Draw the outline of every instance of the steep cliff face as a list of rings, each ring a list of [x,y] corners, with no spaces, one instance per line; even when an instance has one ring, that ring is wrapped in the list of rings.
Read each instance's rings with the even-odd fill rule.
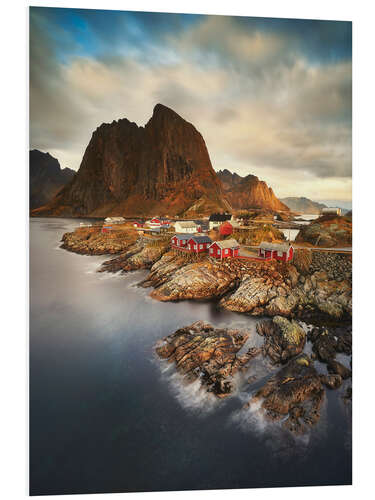
[[[214,210],[224,210],[230,208],[225,198],[221,184],[212,167],[207,149],[203,138],[193,125],[187,122],[172,110],[158,103],[154,108],[153,115],[145,127],[140,127],[126,119],[115,121],[110,124],[102,124],[93,134],[85,153],[78,172],[74,180],[59,193],[52,202],[32,213],[36,215],[89,215],[93,216],[116,215],[149,215],[153,213],[175,215],[188,211],[192,212],[192,207],[197,206],[197,213],[206,213]]]
[[[66,185],[75,175],[75,171],[68,168],[62,169],[57,159],[52,156],[48,153],[44,153],[38,150],[31,150],[29,153],[29,168],[30,196],[29,200],[30,206],[30,210],[44,205],[52,199],[62,187]]]
[[[322,209],[327,207],[326,205],[321,203],[315,202],[307,198],[303,197],[288,197],[280,200],[288,206],[291,210],[308,214],[320,214]]]
[[[239,209],[260,208],[274,210],[282,210],[289,211],[289,208],[278,199],[273,192],[272,188],[268,187],[264,181],[260,181],[257,176],[251,175],[242,177],[235,173],[232,173],[226,169],[217,173],[222,183],[226,197],[233,208]]]

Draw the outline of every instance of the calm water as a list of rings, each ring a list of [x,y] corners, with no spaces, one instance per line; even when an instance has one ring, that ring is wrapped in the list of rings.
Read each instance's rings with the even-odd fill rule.
[[[351,451],[350,416],[337,392],[329,392],[319,424],[308,437],[296,440],[262,419],[255,409],[240,410],[255,389],[246,384],[232,398],[219,402],[205,395],[196,386],[184,387],[172,368],[161,363],[153,356],[153,346],[156,340],[193,321],[203,319],[217,325],[241,326],[252,331],[251,342],[259,343],[260,339],[255,333],[255,320],[238,314],[219,312],[214,304],[186,302],[176,304],[155,302],[148,297],[149,291],[134,286],[146,273],[138,272],[123,276],[101,274],[94,272],[105,257],[78,256],[58,248],[61,235],[81,222],[67,219],[32,219],[30,235],[30,275],[31,298],[30,321],[30,493],[37,494],[107,492],[343,484],[351,484]],[[260,360],[251,371],[261,376],[268,374],[267,369]]]

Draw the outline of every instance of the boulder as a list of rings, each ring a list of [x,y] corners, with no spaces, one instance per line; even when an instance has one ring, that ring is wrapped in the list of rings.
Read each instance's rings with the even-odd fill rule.
[[[199,380],[206,391],[212,393],[219,398],[227,397],[233,390],[236,385],[233,376],[237,371],[245,369],[250,361],[259,354],[260,350],[253,347],[243,354],[237,355],[249,337],[247,332],[231,329],[218,329],[202,321],[198,321],[190,325],[182,328],[158,342],[155,347],[156,352],[159,357],[175,364],[177,371],[184,376],[187,383]]]
[[[257,392],[247,405],[261,401],[261,407],[268,419],[276,421],[286,418],[283,423],[283,427],[294,433],[300,434],[306,432],[309,426],[316,424],[320,417],[320,409],[324,399],[324,389],[319,375],[315,369],[312,361],[306,354],[292,360],[267,381],[265,385]]]
[[[285,318],[280,316],[276,316],[271,320],[265,320],[258,323],[256,328],[259,335],[264,336],[263,352],[264,356],[268,356],[273,363],[285,363],[291,358],[301,353],[305,345],[306,339],[306,335],[302,327],[295,321],[289,321]]]

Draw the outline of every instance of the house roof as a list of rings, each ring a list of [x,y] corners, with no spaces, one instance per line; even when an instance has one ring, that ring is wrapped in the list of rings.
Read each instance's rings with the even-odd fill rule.
[[[172,238],[176,237],[179,240],[186,240],[191,238],[191,234],[186,234],[188,233],[184,234],[183,233],[181,234],[175,234]]]
[[[261,245],[260,243],[259,248],[266,250],[274,250],[286,252],[288,251],[291,245],[290,245],[287,243],[277,243],[261,242]]]
[[[217,241],[213,242],[211,246],[216,243],[221,249],[234,248],[236,248],[240,246],[238,242],[234,239],[227,239],[229,240]]]
[[[204,235],[195,235],[190,237],[190,241],[192,239],[194,242],[199,243],[212,243],[212,241],[208,236]]]
[[[230,214],[221,214],[217,213],[215,214],[211,214],[209,218],[209,221],[218,222],[223,222],[231,219],[232,215]]]
[[[177,221],[176,224],[178,223],[182,228],[195,228],[197,226],[194,222],[190,221]]]

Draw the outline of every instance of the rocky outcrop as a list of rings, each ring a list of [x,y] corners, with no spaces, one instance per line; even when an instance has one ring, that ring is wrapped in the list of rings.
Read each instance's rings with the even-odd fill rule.
[[[350,217],[328,216],[323,216],[302,228],[296,238],[296,242],[306,242],[315,246],[326,247],[330,247],[351,246],[352,242],[352,220]]]
[[[29,201],[30,209],[34,209],[43,206],[48,202],[68,183],[72,180],[76,172],[68,168],[61,169],[59,161],[48,153],[44,153],[38,150],[31,150],[29,153],[29,181],[30,185],[29,196]]]
[[[237,260],[215,261],[206,256],[202,256],[194,263],[191,256],[181,255],[169,250],[151,268],[149,275],[141,285],[145,287],[155,287],[150,296],[161,301],[174,301],[188,299],[199,299],[220,298],[220,306],[231,311],[247,313],[253,316],[272,316],[295,317],[313,321],[330,318],[336,320],[350,318],[352,305],[351,282],[348,278],[350,266],[342,265],[342,256],[329,255],[329,261],[332,267],[327,266],[328,273],[319,267],[320,260],[314,256],[309,265],[312,269],[312,275],[307,268],[302,275],[293,264],[287,264],[274,261],[266,262]],[[323,258],[324,264],[328,262]]]
[[[233,208],[240,209],[248,209],[255,208],[275,210],[282,210],[289,211],[289,208],[276,197],[272,189],[264,181],[260,181],[255,175],[249,175],[242,177],[235,173],[231,173],[228,169],[219,170],[217,174],[223,185],[226,196]]]
[[[197,204],[196,214],[208,213],[214,210],[226,210],[230,207],[224,195],[221,183],[212,167],[208,152],[202,135],[189,123],[172,110],[158,103],[154,109],[152,117],[144,127],[140,127],[126,119],[122,119],[101,125],[93,134],[74,180],[67,186],[44,208],[33,213],[35,215],[94,216],[123,215],[138,216],[155,214],[172,216],[191,210],[192,206]]]
[[[125,251],[135,243],[137,237],[135,231],[115,231],[112,233],[101,233],[101,229],[97,227],[79,228],[73,232],[65,233],[62,238],[61,248],[83,255],[94,255],[117,254]]]
[[[264,337],[263,355],[269,357],[273,363],[281,363],[285,364],[290,359],[301,353],[306,343],[306,334],[302,327],[294,320],[290,321],[283,317],[279,316],[275,316],[272,320],[265,320],[258,323],[256,328],[258,334]]]
[[[330,360],[328,363],[327,368],[329,373],[334,374],[340,377],[345,380],[349,378],[353,375],[352,374],[351,370],[343,365],[343,364],[336,360]]]
[[[174,263],[171,271],[169,255],[165,255],[151,270],[154,277],[147,280],[157,287],[150,293],[151,297],[161,301],[173,301],[189,299],[200,299],[220,297],[234,286],[236,281],[236,273],[229,268],[213,263],[207,258],[198,263],[188,264],[181,267],[176,267]],[[161,273],[162,281],[157,280]]]
[[[259,354],[259,350],[251,348],[245,353],[240,355],[238,353],[250,336],[245,332],[233,329],[218,329],[202,321],[198,321],[189,326],[180,329],[158,342],[155,349],[158,356],[174,364],[178,372],[183,375],[187,383],[199,380],[206,391],[212,393],[219,398],[223,398],[232,393],[235,387],[233,376],[236,372],[246,369],[250,360]]]
[[[228,295],[221,300],[220,305],[226,309],[238,312],[244,312],[256,316],[260,315],[293,317],[294,316],[315,321],[320,317],[333,319],[350,318],[352,309],[352,294],[351,281],[345,277],[348,271],[344,268],[341,272],[335,271],[336,279],[328,279],[328,273],[321,269],[310,274],[300,274],[292,264],[288,264],[284,268],[280,266],[279,269],[283,269],[284,276],[279,278],[270,272],[267,276],[261,278],[256,275],[244,275],[238,287],[233,293]],[[331,255],[329,260],[334,261],[337,256]],[[340,261],[342,256],[338,256]]]
[[[227,261],[217,261],[203,255],[198,262],[191,263],[189,256],[179,255],[172,251],[163,256],[151,269],[150,275],[146,279],[142,286],[151,286],[155,288],[151,294],[152,297],[162,301],[171,301],[187,299],[197,299],[221,297],[228,292],[237,287],[243,277],[252,275],[259,278],[260,283],[264,284],[273,279],[281,286],[283,282],[282,266],[277,263],[233,260]],[[257,304],[261,301],[261,285],[254,293],[254,300]]]
[[[143,240],[139,239],[136,243],[128,248],[127,251],[116,257],[104,262],[99,269],[98,272],[118,272],[120,271],[124,273],[131,271],[142,269],[150,269],[154,263],[160,259],[166,250],[166,245],[161,244],[159,245],[152,245]]]
[[[316,202],[304,197],[288,197],[286,198],[282,198],[280,201],[289,207],[289,209],[295,212],[299,212],[307,214],[320,214],[323,208],[327,208],[325,204],[320,203]]]
[[[311,426],[317,423],[320,417],[320,409],[324,399],[324,390],[321,379],[319,375],[314,367],[313,362],[308,356],[303,354],[299,357],[290,361],[287,365],[270,378],[266,383],[254,396],[248,404],[248,406],[261,401],[261,408],[267,418],[274,421],[283,420],[283,427],[296,434],[303,434]]]

